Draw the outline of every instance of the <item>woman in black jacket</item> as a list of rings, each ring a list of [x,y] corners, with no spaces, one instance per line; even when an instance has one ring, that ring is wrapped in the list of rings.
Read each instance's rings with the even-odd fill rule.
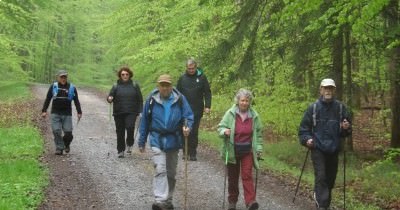
[[[124,153],[127,145],[127,153],[131,153],[134,142],[134,132],[136,117],[141,113],[143,104],[143,99],[141,91],[139,86],[136,82],[132,80],[133,73],[129,67],[121,67],[117,74],[119,78],[116,85],[115,83],[112,88],[107,99],[108,103],[113,103],[113,114],[116,128],[118,157],[120,158],[124,157]],[[126,137],[126,144],[125,141],[125,130],[127,134]]]

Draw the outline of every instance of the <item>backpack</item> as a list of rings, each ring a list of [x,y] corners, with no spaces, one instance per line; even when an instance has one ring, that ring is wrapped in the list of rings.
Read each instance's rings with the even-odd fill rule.
[[[72,101],[75,95],[74,86],[72,83],[69,83],[70,85],[68,92],[68,97],[67,97],[69,101]],[[57,98],[57,95],[59,90],[58,86],[58,82],[54,82],[53,85],[53,100]]]
[[[317,123],[316,114],[317,114],[316,111],[318,100],[317,101],[313,103],[313,115],[312,113],[313,121],[313,128],[315,128]],[[339,107],[339,112],[340,120],[342,120],[343,116],[343,104],[339,102],[340,108]]]
[[[115,83],[114,83],[112,87],[113,90],[114,88],[114,94],[118,93],[117,92],[117,85],[119,84]],[[136,82],[132,80],[132,84],[135,89],[138,89],[138,86]]]

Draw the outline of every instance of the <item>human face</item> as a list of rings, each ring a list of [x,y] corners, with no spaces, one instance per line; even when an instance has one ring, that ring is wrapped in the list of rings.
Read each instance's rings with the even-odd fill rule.
[[[320,88],[320,94],[323,98],[324,101],[328,101],[332,100],[335,94],[335,87],[333,86],[325,86]]]
[[[67,82],[67,75],[61,75],[63,76],[58,76],[58,81],[60,84],[65,85]]]
[[[250,105],[250,101],[249,98],[248,98],[244,96],[240,97],[238,102],[239,110],[242,112],[244,112],[248,110]]]
[[[196,66],[197,68],[196,64],[192,63],[194,64],[188,64],[187,67],[187,73],[190,75],[194,75],[196,71]]]
[[[129,79],[129,75],[130,77],[129,72],[125,71],[122,71],[120,75],[121,79],[124,81],[128,81]]]
[[[172,84],[164,82],[162,82],[158,84],[158,89],[160,93],[161,98],[165,98],[164,99],[169,97],[171,93],[173,88],[172,89]]]

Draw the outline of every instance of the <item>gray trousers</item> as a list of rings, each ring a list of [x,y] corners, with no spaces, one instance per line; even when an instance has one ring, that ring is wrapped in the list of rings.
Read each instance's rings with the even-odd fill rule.
[[[51,123],[52,131],[54,136],[54,140],[56,148],[56,150],[63,150],[65,146],[69,146],[70,142],[72,141],[72,116],[65,115],[61,115],[52,113],[51,116]],[[63,138],[63,131],[64,133],[64,137],[66,138]],[[66,145],[64,144],[64,142],[69,145]]]
[[[172,203],[172,199],[174,190],[175,189],[176,179],[175,179],[178,160],[178,151],[171,151],[165,152],[156,147],[152,147],[152,153],[153,157],[152,157],[154,165],[155,171],[153,182],[153,190],[156,202],[161,203],[165,203],[167,202]]]

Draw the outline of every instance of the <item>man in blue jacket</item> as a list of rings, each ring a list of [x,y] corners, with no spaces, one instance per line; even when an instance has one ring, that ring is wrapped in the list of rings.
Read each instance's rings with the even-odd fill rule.
[[[145,145],[148,137],[153,156],[153,160],[155,168],[155,173],[153,181],[153,190],[155,198],[155,202],[152,207],[153,210],[173,209],[172,198],[176,181],[175,177],[178,159],[178,153],[180,148],[182,148],[182,133],[186,138],[189,134],[193,124],[193,113],[185,97],[172,87],[172,80],[170,75],[164,74],[159,77],[157,81],[158,84],[157,89],[153,90],[147,99],[143,111],[143,115],[141,119],[140,126],[139,149],[141,153],[145,152]]]
[[[338,168],[338,156],[340,148],[341,139],[351,134],[350,117],[344,105],[339,101],[334,98],[336,85],[333,79],[323,79],[320,85],[320,98],[314,103],[309,106],[305,113],[300,125],[299,132],[299,139],[301,144],[311,150],[311,158],[313,163],[315,180],[314,181],[314,197],[318,209],[324,210],[329,208],[332,197],[331,192],[334,186]]]

